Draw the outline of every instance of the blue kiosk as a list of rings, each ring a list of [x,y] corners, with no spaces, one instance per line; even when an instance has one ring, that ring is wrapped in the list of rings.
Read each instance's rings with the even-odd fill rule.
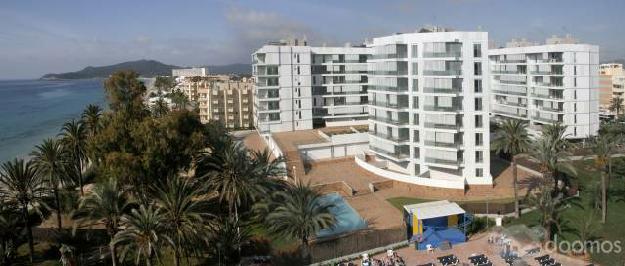
[[[417,249],[424,250],[429,246],[433,248],[437,248],[444,243],[448,243],[452,245],[466,242],[466,232],[467,226],[472,222],[472,216],[464,211],[457,203],[445,200],[408,205],[404,205],[404,220],[407,230],[407,237],[409,241],[416,243]]]

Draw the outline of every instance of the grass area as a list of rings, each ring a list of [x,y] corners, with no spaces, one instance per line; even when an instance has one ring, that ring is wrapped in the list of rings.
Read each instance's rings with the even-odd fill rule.
[[[580,206],[570,205],[562,214],[562,232],[558,233],[559,239],[570,241],[574,241],[579,239],[579,230],[582,226],[583,220],[589,217],[594,217],[594,223],[592,227],[594,232],[593,236],[603,241],[621,241],[621,248],[625,243],[625,207],[625,181],[623,176],[616,175],[610,182],[609,189],[608,216],[605,224],[601,224],[600,210],[595,208],[592,204],[592,199],[598,195],[594,188],[600,183],[600,172],[594,165],[594,160],[586,160],[573,162],[578,174],[573,178],[572,183],[579,185],[580,189]],[[592,255],[593,262],[603,265],[621,265],[625,260],[625,250],[619,253],[615,253],[602,254],[596,253]],[[531,212],[524,215],[517,220],[512,220],[509,224],[524,224],[530,227],[540,225],[538,212]],[[624,162],[621,160],[615,160],[615,164]]]
[[[425,199],[421,198],[403,197],[396,197],[387,199],[388,202],[396,208],[403,211],[403,206],[406,205],[415,204],[433,201],[435,201],[438,199]],[[495,199],[487,201],[490,203],[509,203],[513,202],[513,198],[503,198],[501,199]],[[486,203],[486,200],[463,200],[459,201],[455,200],[453,201],[460,204],[465,203]]]

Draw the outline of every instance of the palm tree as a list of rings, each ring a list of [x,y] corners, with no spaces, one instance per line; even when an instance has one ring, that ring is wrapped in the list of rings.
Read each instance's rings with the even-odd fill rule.
[[[113,244],[113,238],[119,229],[121,217],[129,210],[129,202],[126,197],[124,192],[114,179],[99,183],[95,185],[92,192],[86,196],[81,198],[77,209],[72,216],[79,221],[74,225],[81,224],[90,223],[94,221],[102,221],[104,224],[111,241],[110,250],[112,265],[117,265],[116,248]]]
[[[175,91],[171,93],[170,92],[169,97],[177,110],[181,110],[185,109],[190,105],[190,101],[188,97],[181,91]]]
[[[200,249],[202,244],[206,239],[214,225],[211,221],[215,218],[210,212],[211,204],[206,187],[182,177],[174,177],[169,179],[164,189],[160,188],[156,188],[156,199],[155,203],[160,209],[165,218],[164,225],[167,234],[171,240],[176,266],[180,265],[180,259],[183,255],[188,258],[191,253],[197,253]]]
[[[3,162],[0,173],[0,189],[4,189],[1,192],[7,200],[17,203],[21,209],[22,217],[24,225],[27,230],[27,234],[29,246],[30,261],[33,262],[34,249],[34,245],[31,225],[30,224],[29,207],[36,210],[40,206],[46,206],[42,199],[47,193],[42,176],[32,160],[25,163],[23,159],[15,159],[4,163]]]
[[[35,165],[44,177],[47,186],[53,190],[56,205],[57,223],[58,229],[62,229],[62,221],[61,216],[62,208],[59,195],[59,188],[68,182],[67,178],[64,174],[64,170],[67,163],[61,142],[55,139],[45,139],[42,144],[36,146],[34,151],[31,154],[35,163]]]
[[[611,100],[609,108],[610,111],[615,112],[617,120],[619,117],[619,115],[623,109],[624,99],[621,97],[613,97]]]
[[[611,172],[610,170],[612,163],[612,157],[617,151],[617,144],[620,143],[620,138],[610,135],[603,135],[593,139],[592,144],[593,153],[596,155],[595,162],[596,166],[601,170],[601,195],[602,223],[606,223],[607,213],[607,180],[605,179],[610,179]]]
[[[539,172],[541,172],[547,184],[553,184],[556,190],[557,181],[556,172],[560,169],[564,169],[573,174],[577,174],[575,169],[568,161],[560,161],[558,158],[568,157],[570,155],[564,150],[555,148],[552,140],[544,136],[532,143],[530,150],[531,156],[539,162]]]
[[[86,127],[88,134],[88,136],[92,137],[96,135],[99,131],[101,127],[101,123],[102,109],[97,105],[89,104],[83,112],[81,118]]]
[[[72,160],[74,170],[76,171],[77,180],[80,187],[81,196],[84,196],[83,183],[83,165],[86,159],[86,138],[85,125],[80,121],[72,120],[64,124],[60,135],[62,138],[61,140],[64,147]]]
[[[169,107],[167,102],[165,101],[163,97],[159,97],[155,102],[153,106],[152,107],[152,112],[155,117],[161,117],[165,115],[169,112]]]
[[[560,159],[570,156],[570,154],[567,150],[570,144],[566,138],[570,135],[566,133],[566,127],[560,123],[543,125],[541,140],[537,142],[534,142],[535,146],[539,144],[542,145],[542,150],[543,156],[550,156],[550,158],[542,158],[546,160],[539,160],[543,162],[549,161],[549,163],[544,165],[552,176],[556,185],[560,179],[560,168],[568,169],[571,173],[575,173],[575,169],[568,163],[560,163]],[[551,151],[547,151],[547,149],[551,149]],[[553,188],[557,190],[557,187]],[[539,155],[535,153],[534,155]]]
[[[277,181],[264,174],[278,171],[267,165],[263,165],[261,160],[257,160],[249,154],[242,144],[228,138],[223,140],[224,142],[220,150],[213,150],[208,153],[201,154],[198,160],[196,172],[200,179],[205,181],[211,191],[217,191],[219,202],[227,204],[230,215],[238,216],[239,207],[248,206],[260,195],[266,195],[269,190]]]
[[[493,141],[493,149],[498,152],[503,152],[511,157],[511,165],[513,173],[513,183],[515,206],[515,214],[517,218],[520,216],[520,211],[518,197],[518,178],[516,156],[520,154],[528,151],[530,144],[529,136],[526,129],[527,123],[520,120],[510,119],[502,122],[496,133],[498,138]]]
[[[137,209],[133,209],[130,214],[126,214],[121,218],[122,230],[115,234],[112,246],[119,245],[123,246],[120,258],[122,262],[127,253],[132,251],[135,255],[135,264],[138,265],[143,259],[146,265],[151,266],[154,258],[159,259],[161,254],[160,250],[164,242],[169,241],[165,234],[165,218],[160,209],[154,209],[152,206],[146,207],[142,205]]]
[[[0,265],[11,265],[11,260],[16,254],[17,247],[19,244],[20,232],[22,231],[21,224],[21,218],[19,212],[15,210],[15,207],[8,202],[6,202],[0,198]]]
[[[329,210],[334,206],[330,203],[326,203],[321,200],[321,194],[310,187],[309,185],[299,182],[284,191],[278,191],[274,192],[269,203],[257,207],[262,210],[258,213],[266,213],[264,221],[270,232],[283,236],[293,238],[300,239],[305,248],[308,248],[310,239],[317,234],[320,230],[333,227],[336,221],[334,214]]]
[[[535,207],[539,214],[539,220],[545,232],[545,241],[550,241],[554,227],[557,231],[561,231],[561,224],[562,220],[561,213],[567,208],[569,203],[574,204],[574,200],[569,199],[565,200],[553,198],[550,188],[551,182],[547,179],[540,179],[538,186],[538,190],[534,191],[528,191],[528,201],[531,206]]]

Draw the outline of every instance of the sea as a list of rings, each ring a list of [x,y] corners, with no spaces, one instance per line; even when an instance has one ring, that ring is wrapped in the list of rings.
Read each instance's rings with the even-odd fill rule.
[[[33,150],[34,146],[40,144],[44,139],[57,136],[64,123],[72,119],[79,119],[82,112],[88,104],[96,104],[105,109],[106,99],[103,87],[103,79],[87,79],[83,80],[0,80],[0,163],[10,160],[16,157],[27,158],[29,153]]]

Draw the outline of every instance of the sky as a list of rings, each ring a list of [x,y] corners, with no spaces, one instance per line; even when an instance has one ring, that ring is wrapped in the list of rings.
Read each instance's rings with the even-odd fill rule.
[[[601,62],[625,58],[625,0],[437,0],[334,1],[262,0],[258,1],[224,0],[206,1],[194,0],[109,0],[105,1],[61,0],[52,1],[16,0],[2,0],[0,4],[0,79],[37,78],[46,73],[56,73],[80,70],[87,66],[100,66],[141,59],[154,59],[165,63],[184,66],[215,65],[251,62],[250,54],[268,41],[304,36],[312,44],[342,45],[347,42],[357,44],[371,38],[400,32],[412,32],[425,25],[434,25],[469,31],[481,30],[489,32],[489,38],[500,44],[512,38],[523,38],[541,42],[552,35],[571,34],[582,42],[599,45]]]

